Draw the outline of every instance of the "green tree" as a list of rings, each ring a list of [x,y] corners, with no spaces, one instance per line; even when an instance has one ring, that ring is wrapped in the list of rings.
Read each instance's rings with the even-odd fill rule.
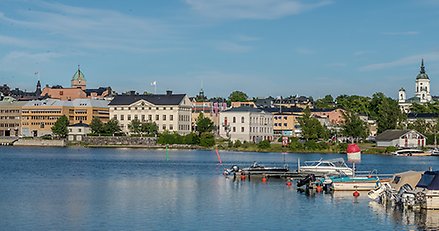
[[[349,111],[360,114],[369,115],[369,107],[371,99],[368,97],[361,96],[355,95],[350,96],[346,95],[341,95],[336,98],[336,106],[347,111]]]
[[[271,147],[270,141],[266,140],[262,140],[264,141],[260,141],[257,145],[258,148],[261,149],[267,149]]]
[[[67,116],[63,115],[64,116],[59,117],[51,129],[53,134],[56,136],[63,138],[65,138],[68,134],[68,130],[67,125],[68,127],[69,123]]]
[[[128,125],[128,130],[129,128],[130,132],[137,134],[140,134],[142,126],[142,123],[136,118],[132,120],[131,121]]]
[[[371,101],[369,108],[371,118],[377,120],[378,130],[377,128],[379,134],[386,130],[390,129],[394,129],[403,122],[404,116],[400,109],[397,101],[385,96],[383,93],[379,92],[374,94]]]
[[[323,138],[327,138],[329,134],[326,128],[322,126],[318,120],[312,116],[309,107],[308,107],[304,110],[304,114],[298,120],[301,127],[302,132],[301,135],[305,140],[315,140]]]
[[[334,102],[334,98],[330,95],[326,95],[324,98],[316,100],[315,105],[316,108],[323,109],[333,109],[335,105]]]
[[[210,147],[214,145],[215,143],[214,135],[212,133],[208,132],[203,132],[205,133],[202,133],[200,137],[200,141],[199,141],[201,146],[206,147]]]
[[[200,144],[200,138],[196,133],[192,132],[183,137],[183,143],[192,145],[196,145]]]
[[[213,122],[208,118],[204,116],[204,113],[200,113],[198,117],[196,125],[196,129],[199,135],[201,136],[201,134],[207,132],[211,132],[213,131],[215,127]]]
[[[154,122],[145,122],[147,123],[142,123],[141,126],[141,132],[144,133],[148,134],[149,135],[156,135],[158,131],[158,125]]]
[[[231,102],[244,102],[248,100],[248,95],[241,91],[234,91],[229,95],[228,100]]]
[[[92,122],[91,120],[90,126],[92,134],[98,135],[102,133],[103,131],[104,125],[102,121],[101,121],[99,117],[93,117]]]
[[[111,119],[104,125],[103,129],[103,133],[107,135],[114,135],[121,132],[118,121],[115,119]]]
[[[408,129],[412,129],[417,131],[425,135],[427,135],[433,132],[434,130],[434,125],[431,124],[422,119],[418,119],[412,123],[409,123],[407,126]]]
[[[365,139],[368,135],[368,131],[367,124],[363,121],[362,121],[358,115],[352,112],[346,111],[347,112],[343,112],[344,122],[342,126],[342,134],[348,137],[350,137],[354,140],[358,141],[358,139]]]

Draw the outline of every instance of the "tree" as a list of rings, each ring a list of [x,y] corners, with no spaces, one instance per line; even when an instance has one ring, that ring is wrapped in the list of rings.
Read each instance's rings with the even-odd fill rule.
[[[128,124],[128,128],[130,131],[131,132],[136,134],[140,134],[142,125],[142,123],[136,118],[134,119]]]
[[[258,148],[261,149],[267,149],[271,147],[270,141],[266,140],[262,140],[264,141],[260,141],[257,145]]]
[[[307,107],[304,111],[304,113],[301,118],[298,119],[302,131],[301,136],[306,140],[315,140],[328,137],[328,132],[326,128],[322,126],[318,120],[316,118],[312,117],[309,107]]]
[[[69,122],[67,116],[63,115],[64,116],[59,117],[51,129],[54,135],[59,137],[64,138],[68,135],[68,131],[67,127],[69,124]]]
[[[241,91],[234,91],[229,95],[228,100],[231,102],[244,102],[248,100],[248,95]]]
[[[145,122],[147,123],[142,123],[141,126],[141,132],[146,133],[149,135],[153,135],[157,134],[158,130],[158,125],[154,122]]]
[[[102,133],[103,131],[104,125],[102,121],[101,121],[99,117],[93,117],[92,122],[91,120],[90,126],[92,133],[93,134],[97,135]]]
[[[330,95],[326,95],[324,98],[316,100],[315,105],[316,108],[323,109],[333,109],[334,107],[334,100],[332,96]]]
[[[196,125],[196,129],[200,137],[202,135],[200,134],[207,132],[211,132],[215,129],[215,125],[214,124],[209,118],[205,117],[204,118],[204,113],[200,113],[198,117]]]
[[[397,101],[385,96],[383,93],[379,92],[374,94],[370,103],[369,109],[371,118],[377,120],[378,130],[377,128],[379,134],[386,130],[391,129],[395,129],[399,124],[403,122],[404,116],[400,109]]]
[[[408,129],[412,129],[417,131],[421,133],[422,134],[426,135],[434,131],[436,125],[433,125],[429,123],[422,119],[418,119],[412,123],[409,123],[407,126]]]
[[[208,132],[203,132],[205,133],[202,133],[200,137],[200,141],[199,141],[201,146],[206,147],[210,147],[214,145],[215,143],[214,135],[212,133]]]
[[[347,112],[343,112],[344,122],[342,126],[342,134],[348,137],[350,137],[357,141],[361,138],[361,139],[365,139],[368,135],[368,131],[367,124],[363,121],[361,120],[359,116],[352,112],[346,111]]]
[[[369,106],[371,99],[368,97],[361,96],[355,95],[350,96],[346,95],[341,95],[336,98],[336,106],[347,111],[349,111],[360,114],[369,115]]]
[[[103,132],[104,133],[107,135],[115,135],[113,134],[117,133],[121,132],[118,121],[115,119],[111,119],[104,125]]]

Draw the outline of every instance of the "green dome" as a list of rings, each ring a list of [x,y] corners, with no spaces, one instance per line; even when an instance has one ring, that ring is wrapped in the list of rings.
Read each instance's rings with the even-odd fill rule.
[[[83,73],[84,72],[81,72],[79,67],[78,65],[78,69],[74,75],[73,74],[72,81],[77,80],[85,81],[85,77]]]

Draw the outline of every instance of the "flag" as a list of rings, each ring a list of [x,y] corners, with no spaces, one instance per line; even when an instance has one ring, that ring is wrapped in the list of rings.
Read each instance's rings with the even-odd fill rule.
[[[151,86],[156,86],[157,85],[157,81],[153,81],[151,84]]]
[[[40,73],[38,72],[33,73],[36,75],[37,75]]]

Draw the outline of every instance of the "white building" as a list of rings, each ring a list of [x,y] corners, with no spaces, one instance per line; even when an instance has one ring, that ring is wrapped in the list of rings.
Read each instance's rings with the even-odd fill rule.
[[[70,125],[67,127],[69,132],[68,135],[68,140],[71,141],[83,141],[85,136],[90,133],[91,133],[91,129],[88,124],[82,123],[76,123],[78,124]]]
[[[407,113],[410,111],[410,108],[413,103],[421,103],[421,104],[430,102],[432,101],[432,97],[430,93],[430,81],[429,77],[426,73],[423,59],[421,62],[420,71],[416,78],[415,95],[414,97],[407,99],[406,92],[404,88],[401,88],[399,91],[398,98],[398,102],[401,109],[403,111]]]
[[[158,126],[159,132],[169,131],[172,132],[177,132],[183,135],[191,132],[191,108],[192,104],[186,94],[172,94],[172,91],[167,91],[167,94],[143,95],[118,95],[109,103],[110,113],[110,119],[117,119],[123,132],[129,132],[128,126],[132,120],[137,119],[141,122],[155,122]]]
[[[376,136],[376,142],[378,147],[386,147],[391,146],[404,148],[415,147],[424,147],[426,144],[426,137],[422,134],[414,130],[398,130],[394,129],[396,130],[387,130],[380,134]]]
[[[224,138],[228,138],[232,141],[240,140],[241,142],[245,141],[250,142],[255,142],[257,143],[263,140],[267,140],[271,141],[273,138],[273,115],[260,109],[248,107],[240,107],[234,108],[220,112],[220,136]]]

